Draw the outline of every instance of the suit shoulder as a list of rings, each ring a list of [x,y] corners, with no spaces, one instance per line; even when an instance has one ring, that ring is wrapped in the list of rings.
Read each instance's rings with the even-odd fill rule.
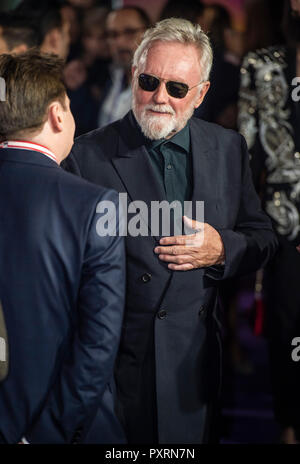
[[[72,149],[72,154],[77,158],[85,157],[85,159],[92,156],[96,153],[98,158],[102,156],[102,157],[107,159],[108,153],[113,154],[116,149],[120,132],[120,121],[117,121],[102,128],[99,128],[82,135],[76,138]],[[108,146],[111,150],[107,151]]]
[[[191,138],[193,149],[198,150],[206,150],[214,154],[213,158],[223,165],[227,165],[229,169],[233,167],[237,168],[243,164],[245,160],[249,157],[246,143],[244,137],[239,133],[233,130],[225,128],[217,124],[201,120],[195,121],[191,122]]]
[[[231,129],[225,128],[222,126],[212,122],[209,122],[195,117],[191,119],[191,123],[192,137],[196,132],[202,137],[207,137],[211,145],[215,146],[220,141],[231,141],[234,143],[240,143],[242,136],[236,131]]]
[[[60,189],[65,193],[69,192],[71,195],[74,194],[74,197],[83,199],[87,199],[89,198],[97,200],[98,199],[108,198],[112,198],[117,196],[117,192],[115,190],[106,188],[88,181],[78,176],[68,172],[63,169],[59,169],[58,181],[60,185]]]

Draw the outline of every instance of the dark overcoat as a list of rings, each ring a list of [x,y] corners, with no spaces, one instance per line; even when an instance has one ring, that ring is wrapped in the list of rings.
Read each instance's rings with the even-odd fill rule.
[[[169,270],[166,264],[158,259],[153,250],[158,243],[160,236],[128,236],[126,240],[127,256],[127,291],[126,310],[116,372],[120,404],[120,415],[123,419],[130,442],[188,443],[200,443],[207,440],[206,428],[210,407],[220,388],[221,354],[220,330],[217,309],[218,280],[251,272],[264,265],[276,249],[276,240],[269,220],[260,208],[260,203],[253,187],[249,170],[247,149],[244,139],[237,133],[203,121],[191,118],[190,129],[193,170],[193,185],[192,202],[204,201],[204,220],[219,231],[224,244],[226,257],[224,269],[204,268],[183,272]],[[151,201],[166,201],[166,195],[153,170],[145,144],[145,139],[136,128],[131,111],[121,120],[78,138],[68,159],[66,168],[90,181],[128,194],[128,201],[142,200],[151,208]]]

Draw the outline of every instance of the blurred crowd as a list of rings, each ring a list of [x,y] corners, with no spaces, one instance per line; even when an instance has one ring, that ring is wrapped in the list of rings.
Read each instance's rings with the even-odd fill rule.
[[[162,3],[160,15],[156,20],[172,17],[181,17],[200,24],[211,40],[214,50],[214,60],[211,76],[211,87],[205,100],[195,112],[195,116],[243,132],[250,150],[255,185],[261,196],[264,207],[270,216],[281,242],[279,254],[265,274],[264,283],[268,313],[266,332],[269,337],[276,417],[282,426],[284,443],[300,440],[299,404],[298,393],[300,382],[299,368],[289,363],[291,338],[300,334],[299,299],[297,271],[300,266],[300,258],[295,246],[300,243],[300,153],[300,139],[296,128],[299,123],[299,104],[291,100],[289,90],[293,76],[300,75],[300,54],[298,46],[300,42],[299,2],[295,0],[243,0],[244,25],[237,27],[229,10],[223,4],[193,0],[170,0]],[[64,78],[76,124],[76,136],[100,127],[124,116],[131,109],[131,63],[134,51],[146,30],[154,21],[142,7],[142,2],[121,2],[89,0],[49,1],[25,0],[18,3],[15,8],[0,12],[0,53],[21,53],[30,48],[37,47],[44,52],[55,53],[65,60]],[[247,364],[235,339],[235,316],[228,317],[228,331],[231,335],[232,355],[238,367],[247,370]],[[231,281],[224,289],[223,301],[230,314],[239,284]]]
[[[25,0],[17,3],[16,7],[0,14],[0,52],[19,53],[31,47],[39,47],[42,51],[57,54],[66,60],[65,73],[65,81],[71,102],[71,107],[76,123],[76,135],[101,127],[125,115],[131,106],[131,62],[133,53],[143,34],[153,21],[139,4],[144,3],[137,1],[125,6],[114,7],[118,2],[90,0],[49,1]],[[275,2],[256,0],[246,0],[244,7],[246,20],[244,27],[237,28],[228,9],[216,2],[207,4],[197,0],[184,1],[171,0],[162,4],[161,13],[157,20],[169,17],[181,17],[199,23],[210,36],[215,52],[214,65],[211,76],[212,87],[205,101],[196,112],[196,116],[218,123],[230,128],[237,128],[237,104],[241,61],[246,52],[281,42],[280,21],[282,2]]]

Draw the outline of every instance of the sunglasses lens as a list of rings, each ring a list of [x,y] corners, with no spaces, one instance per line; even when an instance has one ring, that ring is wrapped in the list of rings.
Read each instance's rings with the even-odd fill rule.
[[[166,88],[169,95],[175,98],[179,98],[180,99],[185,97],[189,89],[187,84],[173,81],[168,81],[166,84]],[[142,73],[139,76],[138,80],[140,88],[145,91],[153,92],[158,88],[160,80],[154,76]]]
[[[176,82],[170,81],[166,83],[166,87],[169,94],[171,96],[175,98],[179,98],[180,99],[185,97],[188,91],[188,86],[187,84]]]
[[[138,80],[140,88],[145,91],[151,91],[149,92],[155,91],[159,84],[159,79],[153,76],[145,74],[140,74]]]

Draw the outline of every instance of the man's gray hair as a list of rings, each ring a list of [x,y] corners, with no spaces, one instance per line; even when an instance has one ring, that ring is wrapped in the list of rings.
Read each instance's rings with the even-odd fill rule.
[[[212,64],[213,56],[211,45],[208,36],[205,34],[200,25],[194,24],[187,20],[178,18],[169,18],[156,23],[154,26],[146,31],[140,44],[134,53],[133,62],[134,67],[138,68],[144,65],[146,61],[148,51],[155,41],[168,42],[177,42],[188,45],[193,45],[197,48],[199,55],[199,63],[201,70],[203,81],[208,80]]]

